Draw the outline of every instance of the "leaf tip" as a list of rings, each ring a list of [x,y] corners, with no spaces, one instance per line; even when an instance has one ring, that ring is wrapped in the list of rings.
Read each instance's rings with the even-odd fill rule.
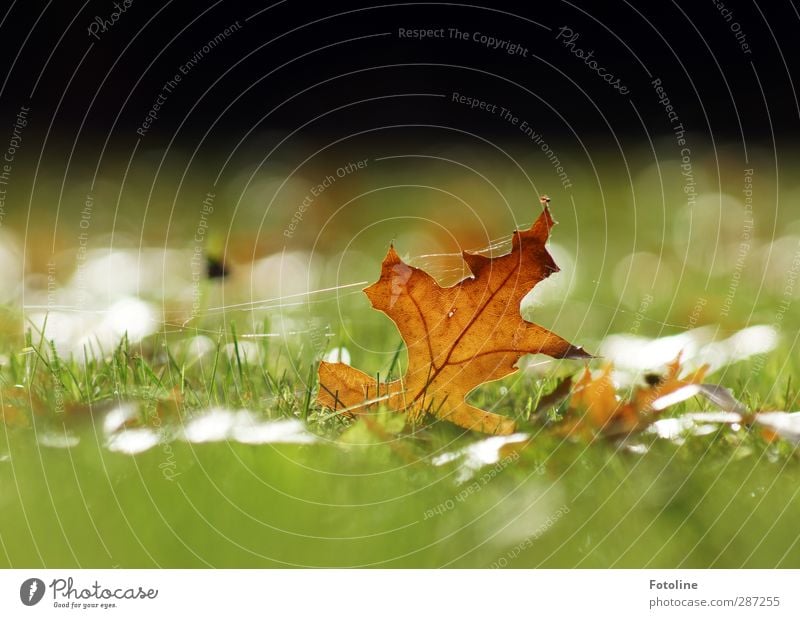
[[[477,276],[483,268],[491,262],[491,259],[479,254],[462,251],[462,258],[469,268],[473,276]]]
[[[546,242],[549,237],[550,231],[556,222],[553,218],[549,208],[550,198],[544,194],[539,200],[543,210],[531,226],[530,231],[533,232],[533,237],[542,243]]]
[[[400,258],[395,249],[393,243],[390,243],[390,245],[386,255],[384,259],[384,264],[391,264],[398,263],[402,262],[401,258]]]
[[[592,360],[600,358],[602,357],[596,356],[586,351],[583,347],[579,346],[571,346],[567,352],[564,357],[565,358],[577,360]]]

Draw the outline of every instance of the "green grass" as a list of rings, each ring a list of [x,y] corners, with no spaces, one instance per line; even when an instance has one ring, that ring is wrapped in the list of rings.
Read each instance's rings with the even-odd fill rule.
[[[534,439],[526,449],[479,470],[474,478],[458,484],[459,463],[434,466],[431,459],[481,439],[441,423],[387,442],[379,432],[316,408],[306,383],[314,366],[301,348],[293,359],[288,346],[257,338],[264,363],[251,363],[241,352],[236,327],[230,326],[202,362],[190,362],[179,351],[185,335],[155,336],[134,347],[125,340],[104,358],[61,359],[41,335],[30,331],[23,346],[11,351],[1,373],[5,424],[0,425],[0,563],[12,567],[267,567],[272,566],[507,567],[799,567],[800,551],[795,523],[800,515],[800,460],[788,443],[766,443],[757,431],[725,429],[678,444],[648,437],[638,440],[651,448],[644,454],[636,454],[613,442],[583,443],[559,439],[538,421],[526,419],[532,406],[556,381],[523,376],[484,387],[475,396],[476,403],[516,417]],[[302,418],[321,441],[308,445],[164,442],[138,456],[109,452],[102,429],[103,414],[118,401],[139,402],[140,425],[177,426],[199,411],[216,406],[253,409],[266,418]],[[788,351],[782,348],[766,359],[758,381],[751,380],[752,363],[741,363],[724,370],[724,382],[750,405],[781,410],[794,403],[793,387],[771,388]],[[71,448],[42,447],[36,436],[66,433],[80,440]],[[696,399],[674,409],[670,413],[708,408]],[[565,362],[554,373],[578,371],[580,364]],[[230,357],[223,350],[224,342],[233,343]]]
[[[157,450],[134,457],[107,454],[87,433],[81,446],[70,450],[38,449],[29,441],[16,439],[11,453],[16,463],[3,471],[3,485],[12,491],[3,500],[3,561],[13,567],[154,567],[382,566],[395,567],[486,567],[514,553],[515,547],[537,533],[547,518],[566,505],[569,511],[509,564],[515,567],[677,567],[797,567],[797,540],[791,535],[800,505],[796,493],[800,477],[796,465],[771,462],[763,451],[746,458],[731,458],[716,441],[691,446],[692,458],[677,454],[674,447],[662,447],[644,457],[623,456],[608,448],[545,444],[531,451],[460,503],[450,474],[421,463],[405,466],[376,447],[345,452],[333,447],[251,447],[237,444],[174,446],[182,474],[173,482],[164,480],[158,467],[164,456]],[[425,519],[426,513],[450,501],[455,507]]]
[[[469,146],[458,157],[493,179],[492,187],[442,163],[370,164],[370,173],[349,175],[324,192],[289,242],[282,235],[304,192],[342,162],[321,161],[264,212],[271,193],[242,186],[249,173],[220,184],[207,247],[231,265],[230,281],[204,283],[203,302],[211,306],[254,300],[247,261],[287,251],[315,264],[308,289],[352,286],[293,305],[202,314],[186,328],[179,319],[135,346],[124,339],[114,348],[61,358],[15,306],[0,309],[0,563],[13,567],[230,567],[299,566],[474,567],[800,567],[800,457],[790,443],[767,443],[758,431],[746,427],[673,442],[642,436],[643,454],[606,440],[590,444],[560,439],[528,413],[561,376],[579,373],[582,363],[555,362],[541,381],[522,373],[480,388],[471,398],[476,405],[516,418],[533,439],[517,456],[485,467],[459,485],[460,463],[435,466],[432,460],[482,439],[441,423],[387,440],[380,432],[314,406],[316,363],[324,349],[347,346],[355,367],[384,378],[401,373],[406,361],[399,335],[386,317],[370,309],[356,282],[375,279],[383,252],[392,239],[404,258],[481,247],[534,220],[539,203],[528,180],[491,154]],[[549,163],[522,151],[524,169],[551,198],[557,226],[551,240],[575,261],[559,275],[575,284],[525,316],[593,352],[608,333],[669,336],[694,326],[719,325],[721,338],[752,324],[780,325],[782,344],[767,355],[730,365],[707,378],[728,388],[752,410],[797,410],[800,361],[796,348],[798,291],[784,292],[800,226],[795,158],[782,158],[780,189],[769,159],[759,164],[757,225],[742,272],[732,270],[745,221],[743,209],[717,203],[717,193],[741,198],[741,170],[719,168],[715,150],[694,147],[700,201],[690,222],[678,160],[654,166],[645,147],[621,163],[611,152],[589,164],[576,156],[569,164],[576,191],[559,191]],[[193,196],[208,192],[207,178],[197,178],[184,195],[166,179],[151,197],[148,170],[134,169],[125,191],[128,206],[115,215],[127,158],[97,191],[90,246],[108,252],[108,231],[114,231],[114,248],[165,247],[193,251],[199,211]],[[109,408],[135,401],[140,424],[176,428],[208,408],[248,409],[268,419],[298,419],[320,438],[316,444],[191,443],[172,439],[136,456],[109,451],[102,423]],[[60,182],[40,187],[24,240],[27,273],[44,273],[56,252],[58,286],[68,286],[77,268],[74,257],[83,198],[64,204],[57,236],[52,229]],[[159,288],[136,291],[152,306],[185,318],[186,302]],[[28,202],[17,201],[4,225],[15,226],[21,247]],[[186,352],[186,343],[197,334],[209,337],[212,349],[198,361]],[[440,274],[453,267],[452,260],[419,259],[414,263]],[[670,415],[711,408],[707,402],[692,399],[666,412]],[[44,447],[40,440],[59,435],[78,440],[71,448]],[[731,309],[723,311],[735,276],[737,285]],[[783,250],[770,252],[771,242],[784,235]],[[382,144],[376,154],[408,153]],[[275,171],[265,169],[262,180],[270,187]],[[645,251],[644,262],[624,261]],[[177,168],[163,178],[183,178]]]

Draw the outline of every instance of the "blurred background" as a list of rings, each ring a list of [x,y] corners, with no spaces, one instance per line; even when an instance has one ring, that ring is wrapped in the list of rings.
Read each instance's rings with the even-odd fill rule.
[[[370,373],[385,371],[402,345],[389,318],[371,309],[361,289],[376,279],[383,254],[392,242],[402,258],[449,286],[468,274],[459,251],[507,252],[513,230],[531,226],[545,193],[557,223],[549,247],[562,271],[538,286],[523,302],[523,315],[633,372],[659,365],[691,347],[716,370],[745,357],[758,357],[710,380],[732,387],[750,408],[795,410],[800,290],[800,109],[796,87],[798,10],[794,2],[427,2],[311,4],[290,0],[272,2],[97,0],[75,3],[13,0],[0,9],[0,363],[6,419],[25,417],[37,387],[44,402],[65,396],[82,420],[102,410],[102,430],[87,423],[66,431],[58,415],[29,424],[51,430],[34,441],[24,429],[9,429],[1,496],[6,562],[13,565],[167,566],[318,565],[486,566],[523,539],[544,539],[517,566],[796,566],[797,473],[790,444],[742,438],[747,428],[655,444],[647,457],[544,437],[479,498],[440,518],[423,515],[457,495],[450,468],[398,464],[395,449],[309,448],[305,425],[276,440],[300,444],[274,448],[272,428],[224,425],[244,416],[225,409],[193,440],[177,440],[160,425],[161,408],[207,408],[216,398],[217,344],[229,355],[221,391],[248,376],[229,369],[234,355],[272,372],[281,386],[234,403],[298,423],[303,400],[307,416],[316,360],[342,359]],[[147,444],[105,441],[134,416],[118,391],[118,371],[132,366],[131,395],[152,406],[160,431],[138,427]],[[498,383],[478,391],[515,414],[542,394],[542,381],[521,379],[517,390]],[[419,441],[421,462],[446,449],[469,461],[455,434],[438,427]],[[142,358],[162,376],[178,361],[210,360],[190,381],[181,372],[166,389]],[[37,370],[36,341],[49,341],[70,365]],[[548,536],[540,528],[567,503],[575,514]],[[186,383],[211,385],[196,402],[182,391]],[[69,373],[85,363],[97,393]],[[137,353],[114,356],[110,354],[125,334]],[[161,477],[174,465],[179,484]]]
[[[797,55],[788,52],[799,17],[791,5],[607,3],[589,8],[560,1],[534,8],[504,2],[487,7],[418,2],[380,7],[344,2],[323,11],[292,3],[171,2],[157,8],[138,3],[86,2],[82,7],[16,2],[5,13],[1,45],[7,62],[0,98],[3,117],[0,146],[5,152],[0,240],[5,332],[19,336],[28,325],[44,326],[65,353],[109,345],[125,331],[134,342],[156,332],[201,334],[233,319],[248,333],[300,339],[318,354],[340,345],[356,355],[393,354],[385,317],[372,313],[359,289],[376,276],[380,259],[391,241],[404,258],[451,284],[465,274],[459,250],[504,249],[512,230],[529,225],[539,212],[538,195],[547,193],[558,225],[550,248],[562,270],[527,298],[524,310],[563,335],[591,347],[612,331],[659,336],[710,323],[730,332],[752,323],[794,324],[800,238],[800,180],[797,175],[798,103],[793,81]]]

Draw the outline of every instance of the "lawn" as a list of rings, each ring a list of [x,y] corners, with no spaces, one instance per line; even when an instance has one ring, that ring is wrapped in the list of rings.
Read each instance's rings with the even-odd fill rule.
[[[585,362],[528,358],[519,373],[473,392],[472,404],[518,419],[519,435],[502,443],[437,421],[404,430],[400,418],[385,412],[358,421],[316,406],[316,366],[321,357],[342,356],[371,375],[399,376],[407,359],[394,324],[370,308],[359,289],[375,279],[389,239],[413,262],[451,283],[464,271],[451,254],[460,242],[473,249],[497,240],[499,252],[509,246],[508,233],[533,221],[539,203],[512,173],[504,187],[509,209],[498,215],[495,195],[468,179],[426,166],[415,170],[418,185],[379,195],[369,190],[397,178],[387,173],[339,182],[325,196],[334,204],[344,200],[335,190],[363,196],[350,217],[323,226],[315,217],[282,254],[279,240],[296,202],[287,201],[248,246],[242,239],[255,226],[219,206],[215,215],[235,222],[214,229],[206,245],[231,267],[227,277],[210,277],[191,288],[191,245],[158,237],[159,222],[148,221],[147,247],[115,244],[115,263],[102,262],[109,249],[102,238],[74,271],[60,272],[59,289],[69,289],[80,272],[91,311],[69,312],[62,298],[46,307],[47,283],[37,284],[43,302],[10,300],[0,316],[0,565],[11,567],[630,567],[800,567],[800,457],[791,436],[776,437],[755,423],[711,424],[664,438],[648,431],[622,439],[565,436],[557,430],[564,406],[536,415],[536,404],[567,375],[581,375]],[[604,190],[552,196],[557,226],[550,249],[562,269],[522,309],[524,315],[598,354],[615,334],[665,341],[685,335],[684,361],[698,360],[696,333],[719,343],[754,325],[769,325],[777,341],[767,352],[722,355],[705,381],[725,386],[750,410],[797,411],[797,316],[792,265],[800,212],[787,209],[762,216],[739,269],[736,258],[749,217],[735,173],[723,191],[709,179],[694,213],[681,207],[679,177],[665,190],[656,189],[653,167],[642,166],[630,182],[611,164],[600,168]],[[456,217],[458,201],[421,187],[430,185],[471,196],[484,229]],[[698,396],[665,410],[664,418],[720,409]],[[191,206],[179,204],[181,222],[198,219]],[[309,251],[320,228],[319,255]],[[609,358],[597,358],[589,366],[598,371]],[[172,290],[175,272],[185,288]],[[654,372],[664,364],[654,355]]]

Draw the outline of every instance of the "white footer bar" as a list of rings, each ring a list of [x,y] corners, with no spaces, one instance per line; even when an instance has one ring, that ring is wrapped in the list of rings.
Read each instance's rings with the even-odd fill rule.
[[[569,615],[624,616],[800,616],[800,570],[635,571],[549,570],[172,570],[9,570],[0,572],[0,616],[161,616],[183,611],[202,611],[202,615],[256,615],[288,617],[357,618],[361,616],[411,618],[430,616],[487,617],[510,612],[524,616]]]

